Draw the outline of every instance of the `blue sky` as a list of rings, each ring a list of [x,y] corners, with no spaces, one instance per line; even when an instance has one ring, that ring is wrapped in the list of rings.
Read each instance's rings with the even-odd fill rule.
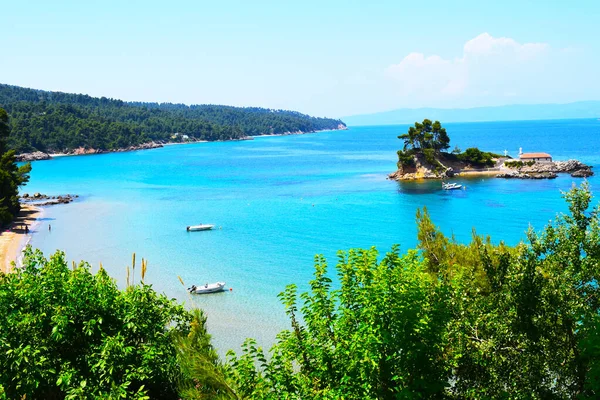
[[[600,100],[600,2],[596,1],[381,1],[231,1],[45,1],[25,0],[6,2],[0,7],[0,83],[132,100],[194,104],[209,103],[292,109],[316,115],[336,117],[408,107],[468,107],[525,103],[558,103],[582,100]]]

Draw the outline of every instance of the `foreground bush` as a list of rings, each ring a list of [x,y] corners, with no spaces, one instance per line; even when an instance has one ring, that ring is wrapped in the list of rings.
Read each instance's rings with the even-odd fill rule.
[[[527,242],[511,247],[474,234],[470,244],[461,244],[439,232],[425,211],[417,213],[419,248],[402,255],[397,247],[380,260],[376,249],[340,252],[335,285],[327,274],[328,267],[323,257],[317,257],[309,292],[298,295],[293,284],[281,294],[291,329],[281,332],[268,355],[251,339],[245,343],[239,356],[230,351],[227,364],[222,367],[206,333],[204,316],[201,311],[188,312],[143,284],[120,291],[102,269],[94,276],[85,263],[70,271],[60,251],[48,261],[38,252],[27,251],[24,269],[0,277],[0,398],[66,398],[299,399],[532,399],[594,399],[600,396],[600,217],[598,208],[590,210],[591,194],[587,183],[565,194],[570,210],[539,233],[528,230]]]
[[[354,250],[341,254],[337,267],[340,288],[333,288],[324,259],[317,258],[315,276],[309,292],[301,294],[299,305],[295,286],[289,286],[281,296],[291,323],[291,329],[280,333],[269,357],[251,340],[247,341],[240,356],[230,352],[229,378],[239,397],[256,399],[307,398],[332,399],[413,399],[424,398],[475,399],[553,399],[596,398],[600,397],[600,302],[598,282],[600,271],[600,222],[598,209],[589,210],[591,195],[588,185],[565,194],[570,213],[560,216],[540,233],[529,230],[526,242],[512,248],[475,235],[471,243],[464,245],[444,236],[432,223],[426,212],[418,213],[420,257],[414,250],[401,256],[396,248],[379,262],[376,250]]]
[[[163,295],[159,295],[148,285],[140,284],[121,291],[103,269],[92,275],[88,264],[81,264],[73,269],[69,269],[63,253],[58,252],[46,261],[40,252],[27,249],[24,260],[24,267],[10,274],[0,274],[0,394],[3,389],[7,398],[55,399],[70,398],[177,398],[176,380],[180,374],[176,348],[173,344],[174,337],[188,332],[192,315]]]

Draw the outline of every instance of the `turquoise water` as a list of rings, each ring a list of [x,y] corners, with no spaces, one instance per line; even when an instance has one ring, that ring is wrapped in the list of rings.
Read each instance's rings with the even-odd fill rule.
[[[181,301],[194,302],[207,311],[209,328],[220,351],[238,347],[246,337],[253,337],[267,347],[287,322],[276,295],[290,282],[305,288],[312,275],[314,254],[321,253],[327,256],[333,272],[338,249],[375,246],[384,253],[396,242],[405,250],[416,245],[415,210],[426,205],[435,221],[446,232],[463,241],[469,240],[472,228],[497,240],[518,243],[530,223],[540,230],[557,212],[567,210],[559,192],[582,180],[565,175],[555,180],[522,181],[481,178],[455,181],[468,186],[466,191],[443,192],[438,182],[400,184],[386,179],[387,174],[395,170],[396,150],[402,146],[397,136],[407,130],[407,126],[382,126],[281,137],[263,137],[250,141],[188,144],[136,152],[60,158],[34,163],[30,182],[24,191],[52,194],[77,193],[82,199],[69,205],[48,208],[30,243],[48,254],[60,248],[66,251],[69,259],[89,261],[96,270],[100,261],[122,287],[132,252],[149,260],[147,279],[158,290]],[[600,121],[594,120],[446,124],[453,145],[464,149],[473,146],[500,153],[506,149],[514,156],[522,150],[550,152],[555,159],[575,158],[595,166],[600,166]],[[178,274],[189,285],[225,279],[232,292],[190,298],[177,279]],[[187,224],[212,223],[221,228],[210,232],[185,232]],[[598,177],[588,179],[595,190]]]

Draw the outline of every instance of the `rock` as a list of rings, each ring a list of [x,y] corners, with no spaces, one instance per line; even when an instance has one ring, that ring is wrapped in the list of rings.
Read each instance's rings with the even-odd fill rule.
[[[47,160],[51,158],[52,157],[48,154],[40,151],[35,151],[37,152],[19,154],[15,156],[16,161],[21,162],[26,162],[42,160]]]
[[[553,179],[557,178],[557,174],[553,172],[541,172],[539,173],[535,173],[527,174],[528,178],[533,179]]]
[[[509,171],[511,172],[501,173],[495,176],[498,178],[504,178],[508,179],[515,178],[524,178],[523,174],[521,174],[517,171]]]
[[[557,172],[572,172],[583,169],[590,169],[590,167],[584,164],[577,160],[573,160],[564,161],[560,161],[554,162],[555,166],[556,166]]]
[[[32,197],[27,194],[22,196],[21,198],[23,202],[27,202],[34,205],[39,206],[46,206],[60,204],[67,204],[75,200],[74,199],[79,197],[78,195],[74,195],[66,194],[68,195],[50,196],[38,193],[35,193]],[[41,202],[41,200],[50,200],[45,202]]]
[[[571,173],[572,176],[577,177],[585,177],[593,175],[591,167],[584,164],[577,160],[569,160],[567,161],[543,162],[537,162],[532,165],[526,165],[520,168],[512,169],[508,172],[497,175],[497,177],[502,178],[536,179],[553,179],[557,177],[556,173]]]
[[[581,169],[571,173],[571,176],[574,177],[588,177],[594,175],[594,172],[589,169]]]
[[[557,174],[553,172],[526,173],[524,173],[517,171],[508,171],[510,172],[501,173],[495,176],[498,178],[513,179],[555,179],[557,176]]]
[[[27,193],[26,193],[22,195],[22,198],[29,198],[29,194]]]

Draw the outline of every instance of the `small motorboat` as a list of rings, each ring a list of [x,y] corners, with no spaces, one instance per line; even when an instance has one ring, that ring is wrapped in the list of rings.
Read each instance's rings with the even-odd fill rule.
[[[204,294],[218,292],[225,290],[225,282],[217,282],[215,283],[207,283],[204,285],[199,286],[193,285],[189,288],[188,287],[188,292],[192,294]]]
[[[187,226],[186,229],[188,231],[199,231],[210,230],[214,228],[214,225],[206,224],[201,224],[199,225]]]
[[[442,183],[442,188],[445,190],[452,190],[461,189],[462,187],[463,186],[455,183]]]

